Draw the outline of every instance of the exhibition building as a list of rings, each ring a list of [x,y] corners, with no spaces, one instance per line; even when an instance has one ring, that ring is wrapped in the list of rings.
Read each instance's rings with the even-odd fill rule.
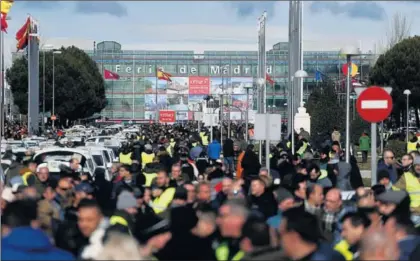
[[[111,119],[129,119],[140,120],[155,119],[157,110],[176,110],[176,120],[191,120],[195,111],[200,111],[205,97],[210,95],[217,101],[223,96],[224,103],[230,107],[232,120],[241,120],[248,105],[252,108],[252,88],[254,79],[257,75],[257,51],[208,51],[198,54],[193,51],[158,51],[136,50],[123,50],[119,43],[111,41],[97,43],[95,49],[86,51],[95,61],[103,74],[107,71],[118,77],[104,77],[106,82],[106,95],[108,103],[101,116]],[[282,42],[273,46],[267,53],[267,75],[275,82],[267,83],[267,93],[266,97],[269,112],[276,112],[285,115],[287,107],[288,75],[288,42]],[[323,80],[327,77],[338,83],[339,88],[344,77],[340,71],[345,61],[345,57],[341,57],[338,51],[306,51],[303,58],[304,68],[310,76],[304,79],[304,97],[307,98],[309,93]],[[355,57],[353,61],[359,68],[359,76],[361,80],[366,76],[374,55],[368,54],[359,57]],[[157,76],[159,70],[170,76],[168,80]],[[247,101],[247,89],[250,94]]]

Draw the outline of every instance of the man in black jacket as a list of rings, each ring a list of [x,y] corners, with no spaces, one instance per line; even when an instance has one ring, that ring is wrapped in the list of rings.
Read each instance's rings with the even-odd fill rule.
[[[223,152],[224,162],[230,174],[234,172],[234,143],[231,138],[226,138],[223,144]]]

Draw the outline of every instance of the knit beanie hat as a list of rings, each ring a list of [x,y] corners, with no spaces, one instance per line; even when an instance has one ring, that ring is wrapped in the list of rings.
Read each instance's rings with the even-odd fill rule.
[[[117,209],[119,210],[123,210],[128,208],[137,207],[137,203],[135,198],[133,194],[127,191],[122,191],[118,197],[117,202]]]

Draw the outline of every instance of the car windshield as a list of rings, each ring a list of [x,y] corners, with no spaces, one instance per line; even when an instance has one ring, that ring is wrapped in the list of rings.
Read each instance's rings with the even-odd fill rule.
[[[103,159],[101,155],[94,155],[92,156],[94,161],[95,161],[96,165],[100,166],[104,166],[104,164]]]

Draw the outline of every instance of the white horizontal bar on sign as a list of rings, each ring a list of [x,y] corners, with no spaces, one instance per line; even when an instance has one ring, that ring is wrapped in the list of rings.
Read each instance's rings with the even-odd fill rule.
[[[364,109],[387,109],[388,107],[388,101],[386,100],[366,100],[361,102],[361,108]]]

